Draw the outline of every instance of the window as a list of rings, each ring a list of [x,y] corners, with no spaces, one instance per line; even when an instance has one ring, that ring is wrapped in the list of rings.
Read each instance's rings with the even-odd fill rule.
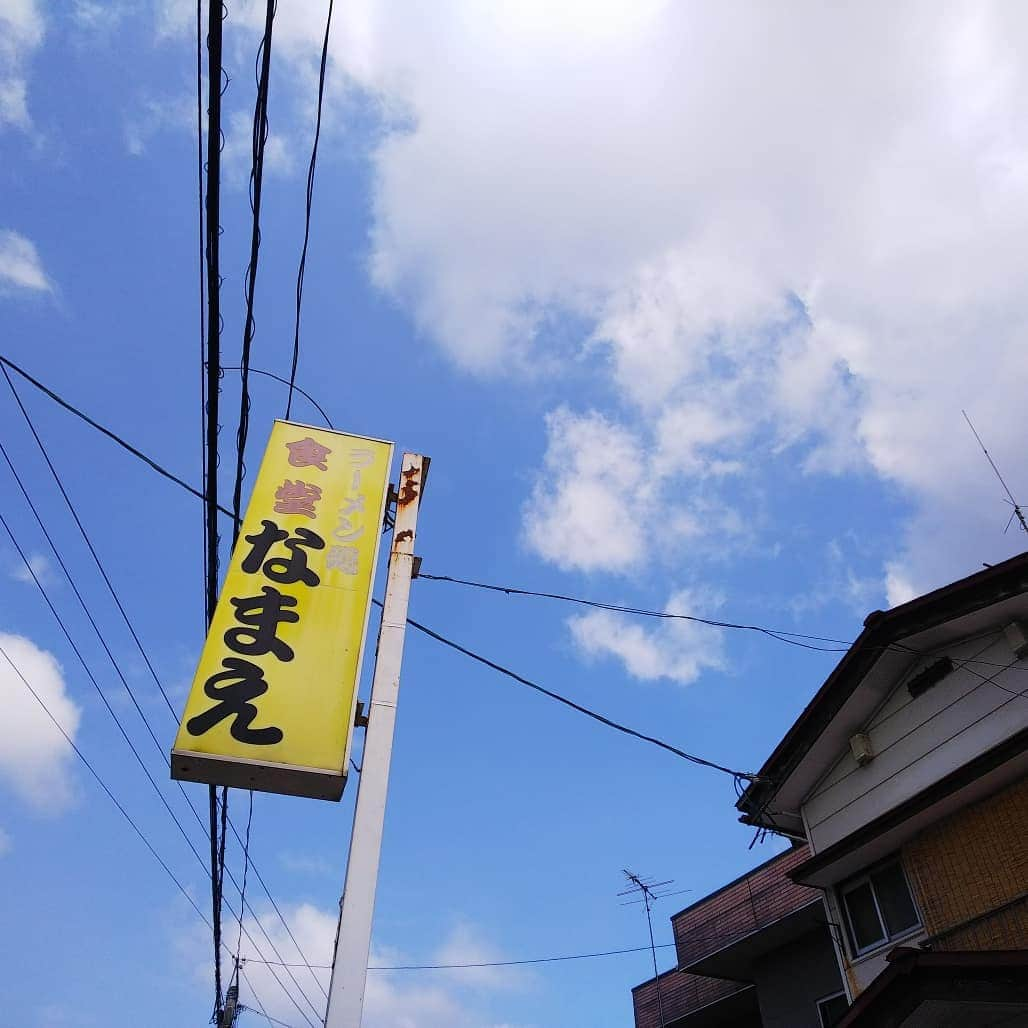
[[[849,1008],[845,994],[841,992],[818,1001],[817,1006],[821,1028],[834,1028],[842,1019]]]
[[[919,919],[903,870],[898,860],[892,860],[845,884],[840,891],[849,929],[850,939],[855,953],[862,953],[884,943],[918,925]]]

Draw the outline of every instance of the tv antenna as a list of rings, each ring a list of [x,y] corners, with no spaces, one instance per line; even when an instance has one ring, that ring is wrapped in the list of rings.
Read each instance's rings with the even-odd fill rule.
[[[1028,524],[1019,504],[1015,500],[1008,486],[968,415],[966,411],[962,410],[963,415],[983,452],[1007,495],[1006,502],[1009,502],[1013,509],[1003,533],[1008,530],[1015,517],[1024,531],[1028,534]]]
[[[624,901],[622,905],[629,905],[639,903],[644,904],[651,947],[651,953],[658,1004],[658,1012],[660,1028],[665,1028],[665,1022],[656,957],[656,949],[652,926],[651,909],[655,900],[692,891],[688,889],[669,891],[667,887],[674,884],[674,880],[654,881],[651,877],[641,876],[628,869],[623,869],[623,873],[630,884],[629,888],[619,893],[618,896],[639,896],[637,898]]]

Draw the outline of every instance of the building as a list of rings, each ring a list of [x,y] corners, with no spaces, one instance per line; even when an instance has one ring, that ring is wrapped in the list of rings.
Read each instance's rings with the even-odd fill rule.
[[[822,1023],[848,1028],[899,1028],[1028,1026],[1028,554],[994,566],[890,610],[869,614],[863,631],[776,748],[738,802],[742,822],[791,838],[798,848],[778,858],[790,884],[818,898],[843,997],[831,1010],[821,1010]],[[807,1022],[771,1020],[768,968],[774,953],[766,953],[749,972],[763,1025]],[[678,969],[661,980],[688,972],[734,981],[725,960],[694,958],[680,949]],[[637,1026],[641,1002],[656,982],[636,989]]]
[[[671,917],[678,967],[633,989],[636,1028],[712,1028],[822,1028],[845,1011],[847,1004],[820,891],[793,882],[788,874],[811,855],[805,846],[795,846]]]

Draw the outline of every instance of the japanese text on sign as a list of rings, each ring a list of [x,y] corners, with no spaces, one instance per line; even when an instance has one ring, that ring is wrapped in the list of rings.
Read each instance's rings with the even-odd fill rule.
[[[175,746],[172,763],[186,766],[186,752],[201,765],[205,756],[342,775],[345,766],[354,703],[392,447],[387,443],[276,421],[206,643]]]

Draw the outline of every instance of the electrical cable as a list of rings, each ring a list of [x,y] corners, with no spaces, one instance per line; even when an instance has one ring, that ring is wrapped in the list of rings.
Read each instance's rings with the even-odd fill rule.
[[[74,415],[84,421],[151,468],[163,477],[175,483],[199,499],[206,502],[205,494],[165,468],[111,430],[102,425],[73,405],[25,371],[7,357],[0,355],[0,364],[5,366]],[[217,509],[220,513],[231,517],[233,512],[219,505]]]
[[[2,371],[14,397],[15,401],[60,492],[115,603],[161,694],[167,707],[173,718],[177,719],[174,708],[145,651],[118,595],[77,512],[51,459],[5,367],[1,367]],[[5,450],[4,455],[24,495],[28,496]],[[38,513],[34,510],[38,520],[42,526]]]
[[[200,357],[200,424],[201,446],[201,480],[205,482],[207,477],[206,450],[206,340],[205,319],[207,313],[205,275],[206,268],[204,198],[204,167],[202,85],[202,51],[203,47],[202,10],[203,0],[196,1],[196,98],[197,144],[198,234],[198,250]],[[206,510],[201,512],[203,582],[207,581]]]
[[[649,952],[651,948],[649,944],[644,946],[575,954],[515,960],[469,963],[419,964],[385,966],[381,965],[369,965],[367,971],[391,972],[404,971],[477,969],[495,967],[507,967],[571,961],[644,952]],[[674,948],[676,944],[672,943],[657,944],[655,948],[660,949]],[[332,965],[313,965],[322,969],[330,969]],[[248,962],[259,963],[259,962],[248,957]],[[711,935],[712,939],[721,937]]]
[[[71,748],[152,855],[209,929],[211,924],[191,896],[157,851],[78,746],[69,735],[8,653],[0,643],[0,652],[22,682],[67,742]]]
[[[233,546],[238,538],[242,521],[242,486],[245,473],[245,451],[248,434],[250,406],[249,385],[249,366],[251,349],[255,330],[254,307],[261,237],[260,223],[265,151],[269,131],[268,118],[268,106],[271,56],[276,0],[266,0],[264,34],[258,48],[257,87],[252,130],[252,161],[249,182],[249,195],[252,218],[249,262],[245,274],[245,316],[240,368],[241,372],[240,405],[236,449],[236,466],[233,493]]]
[[[261,1014],[269,1024],[276,1024],[285,1026],[285,1028],[292,1028],[287,1023],[270,1018],[257,992],[249,978],[246,974],[245,969],[240,969],[241,976],[246,983],[256,1003]]]
[[[28,411],[22,402],[16,388],[3,367],[5,376],[24,419],[71,514],[115,603],[143,661],[162,696],[174,723],[178,725],[178,718],[152,662],[94,546],[58,472],[52,461]],[[248,863],[253,869],[268,899],[302,959],[310,971],[309,962],[254,862],[251,858]],[[164,748],[156,738],[145,716],[137,704],[137,708],[164,764],[170,768],[170,763]],[[193,803],[180,782],[176,781],[177,787],[206,836],[206,830]],[[94,627],[118,674],[124,682],[124,677],[94,622]],[[229,820],[229,825],[241,847],[245,846],[234,825]],[[47,531],[37,510],[32,510],[45,535]],[[324,988],[311,969],[311,975],[324,995]],[[65,567],[65,571],[74,590],[79,592]],[[16,470],[12,467],[12,471],[20,485]],[[63,567],[64,563],[55,551],[58,561]],[[22,487],[23,496],[26,490]]]
[[[755,625],[744,624],[623,606],[558,594],[531,591],[455,578],[450,576],[436,576],[423,572],[417,577],[435,581],[442,581],[516,595],[536,596],[593,606],[612,611],[666,619],[694,620],[715,627],[753,631],[774,638],[786,635],[796,639],[837,643],[844,647],[852,646],[852,642],[838,638],[792,632]],[[184,489],[200,500],[206,501],[205,494],[169,471],[112,431],[100,424],[33,377],[8,358],[0,354],[0,363],[6,366],[68,411],[99,431],[161,475]],[[881,647],[882,652],[891,651],[904,653],[916,657],[930,657],[938,654],[927,651],[921,651],[894,641]],[[977,658],[969,662],[983,666],[1004,669],[1007,665]],[[319,410],[331,428],[331,422],[313,398],[295,385],[295,390],[308,398]],[[272,373],[251,368],[251,372],[267,375],[285,384],[285,380]],[[220,505],[216,508],[220,513],[231,518],[233,512]],[[1028,667],[1012,670],[1028,673]],[[846,652],[842,649],[824,652]]]
[[[167,479],[175,483],[200,500],[206,501],[206,495],[177,476],[168,471],[151,458],[65,400],[6,357],[0,354],[0,364],[5,365],[44,394],[103,434]],[[927,657],[936,656],[944,650],[921,651],[898,642],[894,642],[877,647],[883,652],[893,651],[903,653],[913,657]],[[724,622],[717,622],[707,619],[713,626],[751,630],[772,636],[785,634],[784,630]],[[640,608],[620,608],[615,605],[603,605],[597,600],[597,606],[607,606],[612,610],[666,618],[687,617],[683,615],[670,615],[666,612],[647,611]],[[853,645],[842,639],[797,633],[790,633],[794,638],[836,642],[846,646]],[[979,658],[969,661],[980,666],[1007,669],[1008,665]],[[516,592],[512,587],[492,586],[481,583],[482,587],[501,592]],[[232,512],[219,504],[217,510],[222,514],[231,518]],[[578,602],[577,598],[552,594],[552,598]],[[418,576],[436,580],[447,580],[445,576],[432,576],[424,574]],[[1028,673],[1028,667],[1015,667],[1011,669],[1020,673]],[[537,594],[549,598],[551,594]],[[460,585],[464,580],[454,579]]]
[[[191,840],[153,778],[148,768],[128,734],[124,726],[114,710],[56,608],[5,517],[0,512],[0,523],[6,531],[19,556],[43,597],[66,639],[106,709],[114,721],[136,760],[190,848],[194,849]]]
[[[435,575],[420,571],[417,578],[433,581],[451,583],[511,595],[552,599],[614,612],[631,614],[669,620],[680,620],[702,624],[712,627],[750,631],[762,634],[786,643],[821,652],[845,652],[851,644],[845,640],[768,628],[761,626],[723,621],[692,615],[652,610],[592,600],[561,594],[530,590],[475,581],[444,575]],[[808,640],[841,644],[841,649],[829,649],[804,644],[798,640]]]
[[[240,905],[239,930],[237,936],[236,954],[241,951],[242,925],[242,914],[246,904],[246,892],[248,873],[250,864],[249,855],[249,850],[253,811],[253,791],[249,790],[248,814],[245,835],[245,841],[243,849],[244,863],[242,886],[240,892]],[[237,958],[235,971],[238,975],[239,967]]]
[[[223,86],[222,50],[225,10],[222,0],[208,0],[208,98],[206,220],[206,262],[207,266],[208,336],[206,372],[206,476],[205,483],[206,561],[205,610],[208,628],[216,608],[219,571],[218,494],[218,459],[221,313],[220,308],[220,171],[222,140],[221,105]],[[221,896],[219,890],[217,799],[215,786],[211,785],[209,791],[210,872],[212,896],[212,924],[215,989],[214,1021],[220,1023],[223,999],[221,975]]]
[[[308,169],[305,205],[305,220],[304,239],[297,273],[294,339],[285,418],[289,419],[298,366],[301,311],[305,269],[309,243],[314,183],[321,127],[328,52],[334,0],[329,1],[320,62],[318,91],[314,137]]]
[[[293,390],[303,396],[314,406],[329,428],[335,430],[331,420],[319,403],[315,400],[311,394],[293,382],[292,386]],[[274,373],[251,366],[248,371],[251,375],[256,374],[270,378],[288,387],[291,383],[286,379]],[[242,370],[240,366],[226,366],[221,370],[226,371],[235,371]]]
[[[4,516],[0,512],[0,523],[6,531],[26,568],[58,623],[65,637],[112,718],[159,799],[193,854],[202,867],[206,867],[205,863],[173,810],[167,801],[113,709],[65,624],[52,602],[47,592]],[[264,933],[275,955],[281,959],[280,953],[254,912],[249,910]],[[291,971],[286,971],[308,1004],[314,1009],[317,1017],[317,1010],[297,982]],[[259,948],[247,929],[243,927],[243,932],[252,946],[260,952]],[[279,982],[288,997],[303,1015],[303,1012],[285,986]],[[204,918],[205,923],[214,930],[212,924]]]
[[[28,572],[55,618],[65,637],[156,794],[189,848],[202,867],[206,865],[127,733],[126,729],[114,711],[33,567],[8,522],[0,512],[0,521]],[[166,766],[170,766],[168,759],[127,683],[125,677],[97,625],[63,559],[32,501],[26,493],[26,499],[88,619],[141,717]],[[245,906],[254,917],[276,956],[281,959],[281,955],[260,920],[244,899]],[[6,451],[0,442],[0,449],[24,495],[25,489]],[[316,1008],[290,971],[286,971],[302,995],[318,1017]],[[202,822],[190,802],[190,808],[203,828]],[[244,932],[253,946],[257,945],[244,927]],[[223,848],[218,856],[222,857],[219,870],[224,867]],[[295,1001],[283,984],[284,989],[295,1006]],[[239,890],[233,875],[229,871],[230,878]],[[185,795],[181,783],[177,783],[181,792]],[[218,884],[220,898],[221,880]]]
[[[249,197],[251,212],[251,240],[249,260],[245,274],[245,313],[241,360],[240,403],[236,443],[236,463],[233,493],[233,523],[232,546],[236,545],[242,524],[242,488],[245,475],[245,456],[250,414],[249,373],[250,356],[255,330],[254,306],[261,237],[261,211],[265,150],[269,132],[268,109],[273,32],[276,7],[276,0],[266,0],[264,33],[258,48],[257,59],[256,94],[252,127],[252,159],[249,182]],[[221,794],[221,835],[219,853],[219,894],[223,886],[225,848],[227,832],[228,788],[223,786]],[[243,883],[239,916],[239,934],[241,938],[249,863],[249,840],[253,809],[253,798],[251,790],[244,853]]]
[[[542,686],[438,633],[408,617],[407,624],[444,645],[492,669],[613,729],[661,748],[691,763],[725,773],[733,778],[752,782],[767,781],[754,773],[738,771],[682,750],[655,737],[647,735],[619,723],[581,705],[570,699]],[[381,601],[373,598],[372,602],[381,607]]]

